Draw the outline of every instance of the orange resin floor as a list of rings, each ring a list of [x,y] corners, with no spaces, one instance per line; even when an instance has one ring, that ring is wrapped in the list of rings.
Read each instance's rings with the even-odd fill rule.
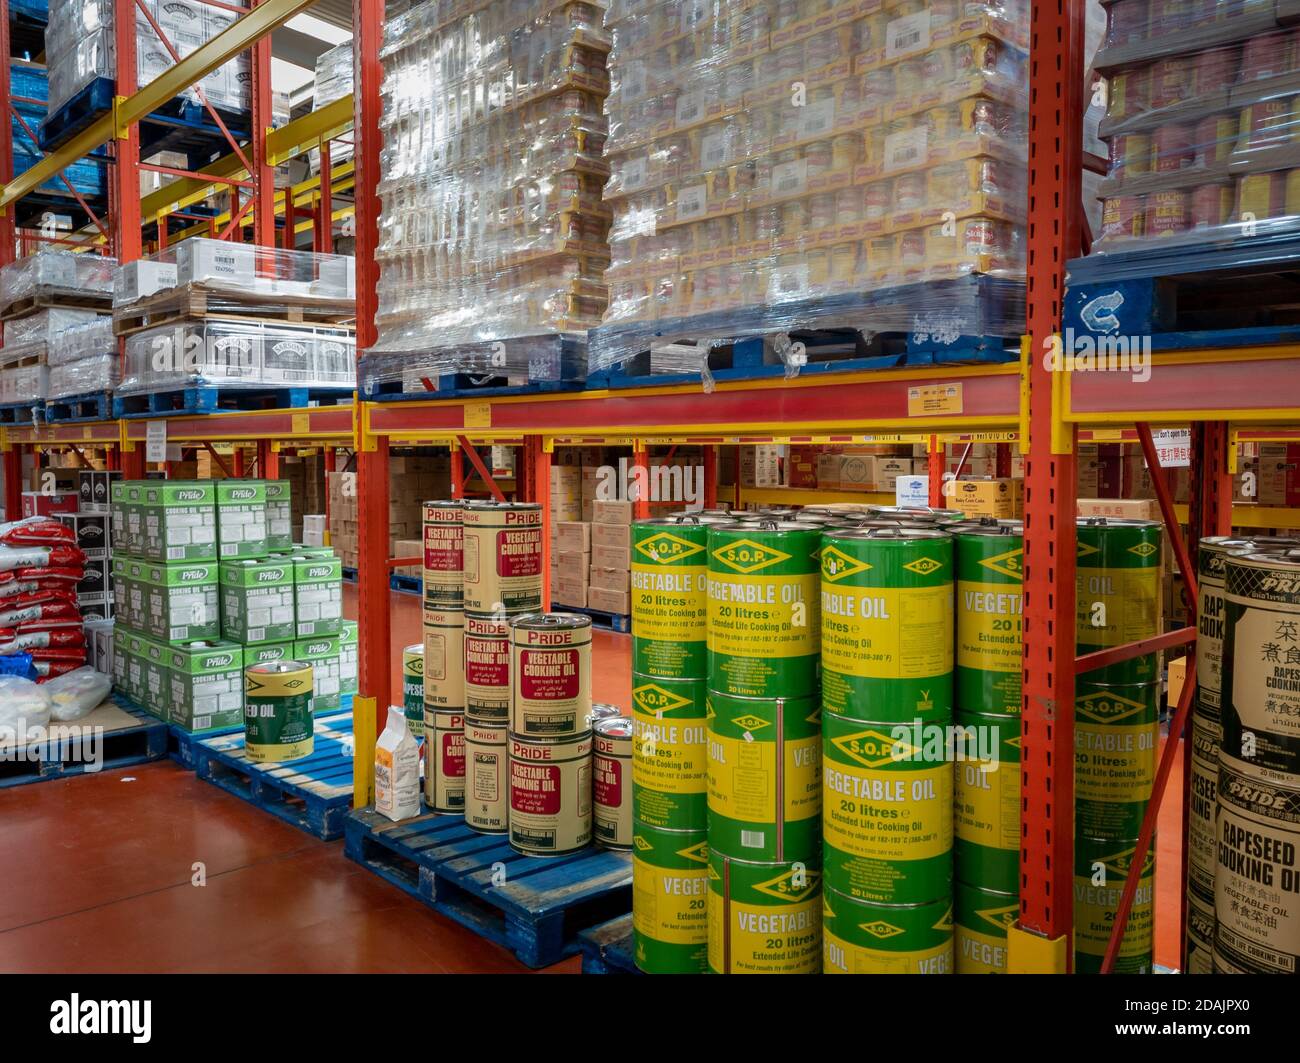
[[[510,954],[431,910],[343,857],[341,841],[322,843],[204,781],[169,760],[111,772],[0,790],[0,972],[526,972]],[[1156,958],[1161,965],[1178,966],[1178,870],[1180,774],[1175,775],[1161,818],[1157,873]],[[593,696],[626,707],[630,696],[630,639],[599,630],[594,638]],[[400,691],[400,647],[422,640],[419,598],[394,593],[392,620],[394,690]],[[579,963],[574,957],[548,970],[574,973]],[[355,616],[355,589],[346,587],[347,615]]]

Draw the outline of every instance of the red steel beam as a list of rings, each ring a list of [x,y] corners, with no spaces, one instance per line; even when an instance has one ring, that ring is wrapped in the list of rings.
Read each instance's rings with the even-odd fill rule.
[[[1175,513],[1172,495],[1157,454],[1149,425],[1140,422],[1136,427],[1164,523],[1167,534],[1171,542],[1179,568],[1192,601],[1196,601],[1198,596],[1196,571],[1192,565],[1186,543],[1182,534],[1181,525]]]
[[[1075,661],[1075,675],[1088,672],[1159,651],[1189,644],[1195,641],[1197,634],[1195,626],[1178,629],[1145,639],[1097,651],[1077,657]]]
[[[215,449],[210,442],[204,441],[203,445],[217,465],[223,472],[227,478],[234,478],[234,474],[229,465],[219,453]]]
[[[716,445],[706,445],[702,447],[703,457],[703,479],[704,483],[702,508],[714,508],[717,504],[717,481],[718,449]]]
[[[252,167],[249,172],[254,185],[255,212],[253,242],[260,247],[273,247],[275,242],[274,179],[267,152],[266,137],[273,127],[273,113],[271,71],[271,39],[269,35],[253,43],[250,56],[251,77],[252,143]],[[290,189],[285,189],[285,199],[288,216],[292,215],[292,195]],[[255,8],[261,0],[252,0]]]
[[[450,479],[451,483],[451,498],[460,500],[465,494],[465,479],[463,453],[458,442],[457,446],[452,449],[450,457],[451,463]]]
[[[502,502],[507,501],[504,494],[477,452],[467,438],[459,435],[458,440],[460,448],[469,459],[474,468],[485,482],[497,501]]]

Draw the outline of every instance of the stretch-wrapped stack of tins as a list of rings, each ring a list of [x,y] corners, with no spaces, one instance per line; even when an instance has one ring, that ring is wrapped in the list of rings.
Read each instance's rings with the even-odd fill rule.
[[[945,529],[900,525],[826,529],[820,551],[823,776],[822,829],[824,840],[824,970],[828,973],[948,973],[953,969],[953,768],[948,759],[953,712],[953,538]]]
[[[1007,928],[1018,919],[1020,827],[1020,783],[1019,770],[1022,655],[1023,525],[1018,521],[985,520],[952,526],[956,580],[954,680],[956,735],[954,763],[954,877],[955,961],[957,974],[1007,972]]]
[[[1158,744],[1161,683],[1158,654],[1153,653],[1077,674],[1075,686],[1075,971],[1097,974],[1104,958],[1154,780]],[[1150,521],[1084,517],[1077,525],[1076,644],[1080,655],[1156,636],[1159,628],[1161,525]],[[1117,973],[1148,973],[1152,971],[1155,839],[1146,853],[1136,896],[1115,966]]]

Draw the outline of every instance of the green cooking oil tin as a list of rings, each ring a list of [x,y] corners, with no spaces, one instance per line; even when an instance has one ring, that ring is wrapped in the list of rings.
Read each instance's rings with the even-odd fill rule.
[[[1074,917],[1075,971],[1082,974],[1099,973],[1129,871],[1135,857],[1136,841],[1095,839],[1076,832],[1074,880]],[[1153,838],[1144,861],[1132,909],[1114,969],[1114,973],[1147,974],[1153,970],[1153,954],[1155,842]]]
[[[1005,974],[1007,970],[1007,944],[1008,930],[1019,917],[1018,895],[1014,892],[1003,892],[971,885],[958,879],[954,886],[955,948],[956,974]]]
[[[1020,717],[957,711],[954,738],[954,857],[954,873],[957,878],[990,889],[1011,893],[1018,888],[1021,835],[1020,754]]]
[[[953,542],[946,532],[936,529],[899,527],[826,532],[822,545],[820,582],[823,702],[828,711],[855,719],[907,723],[919,718],[946,724],[951,719],[953,671]]]
[[[652,828],[673,831],[704,831],[707,826],[707,720],[706,683],[702,680],[671,680],[632,674],[633,759],[633,819]]]
[[[952,900],[946,897],[929,903],[908,905],[885,905],[857,900],[824,886],[823,893],[823,972],[829,974],[952,974],[953,968],[954,927]]]
[[[645,973],[686,974],[707,973],[708,907],[708,848],[706,831],[665,831],[634,821],[632,853],[633,883],[633,952],[635,965]]]
[[[707,637],[710,689],[722,693],[755,698],[799,697],[817,690],[820,656],[819,584],[821,532],[805,524],[767,520],[754,523],[711,525],[708,534],[708,602]]]
[[[420,643],[404,647],[402,653],[403,697],[403,706],[408,728],[416,739],[424,736],[424,713],[425,707],[424,684],[424,644]]]
[[[962,510],[922,506],[873,505],[866,508],[869,516],[896,519],[914,524],[928,523],[937,526],[943,526],[965,522],[969,519]]]
[[[1075,819],[1077,832],[1088,837],[1117,839],[1137,837],[1152,789],[1156,768],[1159,728],[1160,687],[1157,683],[1121,685],[1103,684],[1080,678],[1075,686]]]
[[[1158,522],[1097,517],[1077,520],[1076,618],[1076,640],[1078,653],[1084,654],[1149,638],[1159,633],[1160,607],[1160,552],[1162,527]],[[1153,653],[1088,672],[1089,679],[1101,683],[1141,683],[1159,680],[1158,654]]]
[[[953,863],[953,767],[948,756],[947,726],[866,723],[823,712],[823,827],[826,881],[837,892],[853,898],[887,904],[925,903],[950,895]]]
[[[293,661],[282,661],[249,666],[245,670],[245,751],[249,760],[258,763],[291,761],[311,755],[314,747],[313,678],[311,666]]]
[[[990,520],[952,526],[956,575],[956,640],[954,686],[955,705],[960,709],[990,713],[1020,714],[1023,643],[1022,639],[1023,526],[1020,521]]]
[[[816,697],[772,698],[743,698],[710,691],[707,696],[708,736],[708,829],[711,849],[724,855],[762,861],[782,861],[817,849],[820,832],[821,790],[821,710]]]
[[[703,679],[708,675],[707,632],[708,602],[708,525],[697,520],[684,518],[659,518],[634,522],[631,533],[631,614],[634,673],[669,679]]]
[[[725,856],[710,848],[708,872],[708,966],[711,973],[742,974],[816,974],[822,967],[822,910],[820,861],[815,850],[804,860],[777,862],[746,861]]]

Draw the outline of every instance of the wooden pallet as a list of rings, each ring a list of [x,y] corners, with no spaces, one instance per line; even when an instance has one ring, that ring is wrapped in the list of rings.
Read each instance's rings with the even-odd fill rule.
[[[167,748],[167,724],[122,698],[114,696],[85,718],[72,724],[53,724],[50,729],[50,741],[20,746],[0,744],[0,788],[40,782],[132,766],[163,758]]]
[[[58,288],[40,289],[35,293],[18,299],[8,305],[0,313],[0,322],[27,317],[41,310],[53,308],[80,308],[104,311],[110,308],[112,300],[112,293],[94,293]]]
[[[284,764],[255,764],[245,755],[245,738],[243,732],[199,740],[193,748],[196,777],[208,781],[322,840],[331,840],[343,834],[343,818],[351,804],[353,789],[353,736],[351,713],[317,718],[314,725],[315,743],[312,755]]]
[[[555,600],[552,604],[553,610],[572,612],[591,617],[593,627],[624,633],[630,633],[630,615],[613,613],[589,608],[569,605]]]
[[[0,425],[26,425],[43,423],[44,402],[34,402],[0,405]]]
[[[171,289],[116,309],[114,313],[114,332],[118,335],[129,335],[152,328],[189,321],[308,324],[351,328],[355,320],[355,305],[350,301],[322,302],[285,294],[262,297],[249,293],[223,293],[187,286],[182,289]]]
[[[632,930],[632,914],[627,914],[585,931],[579,935],[579,944],[582,955],[582,974],[643,974],[635,965],[633,955]]]
[[[437,911],[513,952],[528,967],[545,967],[579,951],[579,933],[631,909],[632,870],[630,854],[592,848],[564,857],[529,857],[514,851],[502,835],[481,835],[467,827],[462,816],[426,814],[397,824],[367,808],[350,812],[345,818],[345,855]]]
[[[112,392],[103,391],[80,395],[46,400],[44,418],[47,423],[70,423],[106,420],[112,418]]]

